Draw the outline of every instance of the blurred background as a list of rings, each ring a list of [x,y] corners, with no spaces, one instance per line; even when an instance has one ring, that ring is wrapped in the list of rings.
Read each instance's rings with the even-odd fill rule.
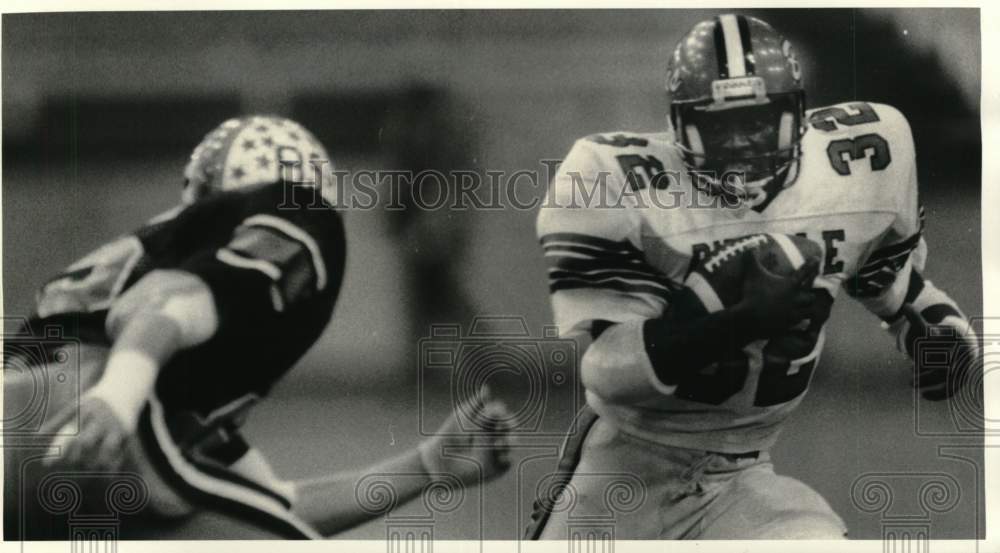
[[[3,169],[3,304],[5,317],[27,316],[42,280],[115,235],[128,231],[178,202],[186,158],[202,136],[226,118],[249,112],[270,112],[295,118],[316,134],[342,169],[533,171],[546,175],[542,160],[561,159],[578,136],[613,130],[653,131],[665,127],[664,71],[673,44],[691,25],[718,12],[691,10],[398,11],[9,14],[2,17]],[[418,356],[432,324],[468,324],[478,315],[515,316],[536,336],[551,321],[545,269],[534,231],[535,211],[374,210],[347,212],[348,267],[339,305],[324,337],[249,421],[247,433],[273,460],[281,476],[296,477],[367,465],[412,446],[446,416],[451,392],[447,369],[427,379]],[[768,21],[798,46],[810,107],[857,99],[893,104],[910,119],[916,142],[930,256],[927,274],[973,316],[982,313],[980,251],[980,50],[978,9],[745,10]],[[778,472],[798,477],[824,495],[857,538],[881,538],[887,514],[860,510],[850,497],[853,482],[868,473],[949,474],[961,484],[961,500],[933,518],[932,537],[982,536],[981,451],[961,450],[969,463],[945,455],[939,445],[976,445],[976,436],[955,435],[948,405],[914,403],[906,362],[867,313],[845,298],[834,311],[823,361],[808,394],[773,453]],[[387,519],[375,520],[344,535],[356,538],[384,538],[403,517],[428,515],[435,537],[510,539],[520,536],[539,476],[553,469],[556,436],[519,437],[514,471],[484,489],[467,492],[461,510],[428,513],[419,501]],[[253,536],[256,530],[216,514],[207,514],[166,533],[180,538]],[[546,429],[565,427],[580,398],[574,380],[544,390]],[[496,386],[515,408],[526,399],[514,373]],[[525,200],[544,194],[544,182],[516,191]],[[917,430],[926,422],[937,434]]]

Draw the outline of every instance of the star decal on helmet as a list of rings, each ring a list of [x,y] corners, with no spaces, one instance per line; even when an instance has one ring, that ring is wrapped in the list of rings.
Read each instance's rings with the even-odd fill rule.
[[[230,190],[281,179],[320,183],[327,177],[319,170],[306,173],[305,165],[310,162],[320,163],[329,158],[321,143],[306,129],[295,122],[275,116],[254,115],[227,121],[208,134],[195,150],[185,170],[186,186],[204,190],[187,193],[189,198],[201,198],[207,193]],[[282,172],[283,161],[287,170]]]

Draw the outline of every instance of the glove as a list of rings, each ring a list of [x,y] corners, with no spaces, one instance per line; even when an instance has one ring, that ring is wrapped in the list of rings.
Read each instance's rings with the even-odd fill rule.
[[[914,362],[914,384],[926,400],[939,401],[949,398],[959,391],[981,368],[981,351],[978,340],[967,321],[963,317],[952,315],[945,316],[938,323],[930,323],[912,304],[904,304],[901,309],[903,316],[888,326],[888,330],[896,336],[897,348],[908,355]],[[931,356],[932,352],[945,355]]]
[[[746,255],[744,259],[747,264],[742,299],[734,308],[740,315],[744,326],[753,337],[760,339],[772,337],[789,329],[804,320],[813,318],[824,306],[829,310],[829,302],[824,301],[823,294],[830,295],[826,291],[811,288],[812,283],[818,274],[819,266],[815,260],[808,261],[788,276],[774,274],[762,266],[756,255]]]

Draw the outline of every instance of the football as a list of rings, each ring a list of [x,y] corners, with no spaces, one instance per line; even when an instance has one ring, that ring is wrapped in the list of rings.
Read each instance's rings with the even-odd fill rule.
[[[772,233],[750,235],[725,241],[699,260],[695,260],[685,283],[695,294],[709,312],[719,311],[735,304],[741,300],[746,265],[744,259],[746,255],[755,255],[765,269],[775,274],[782,275],[790,274],[811,259],[818,261],[822,259],[822,249],[818,244],[803,236]]]

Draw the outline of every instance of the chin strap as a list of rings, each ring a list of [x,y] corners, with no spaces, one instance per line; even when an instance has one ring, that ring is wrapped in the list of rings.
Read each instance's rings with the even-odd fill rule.
[[[778,191],[787,188],[793,184],[798,174],[798,159],[794,158],[769,176],[748,183],[740,181],[739,183],[725,182],[711,178],[709,172],[695,170],[688,167],[698,188],[713,194],[723,194],[736,200],[734,208],[745,209],[753,209],[772,199]]]
[[[722,183],[723,190],[728,193],[725,189],[731,187],[736,189],[734,195],[743,199],[744,206],[750,208],[755,207],[767,199],[767,186],[777,178],[778,174],[773,174],[762,179],[748,183],[744,182],[740,178],[740,183],[734,186],[729,183]]]

